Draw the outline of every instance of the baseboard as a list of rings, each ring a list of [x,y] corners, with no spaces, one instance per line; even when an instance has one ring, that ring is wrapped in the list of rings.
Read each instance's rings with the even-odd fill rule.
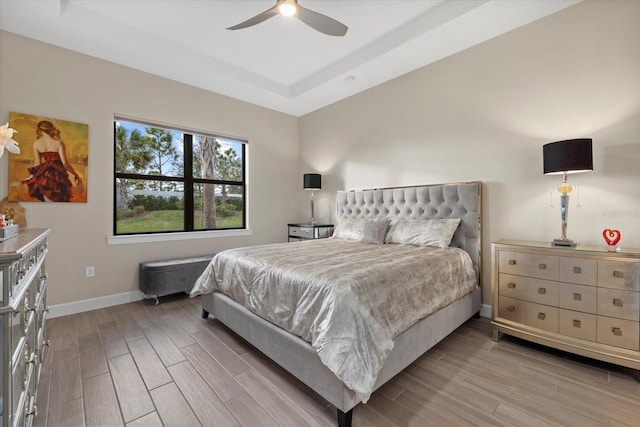
[[[492,312],[492,307],[491,305],[483,304],[482,305],[480,309],[480,316],[482,317],[491,318]]]
[[[52,318],[64,316],[102,308],[118,305],[141,300],[144,299],[143,293],[139,291],[131,291],[107,296],[87,299],[68,303],[64,303],[55,305],[51,305],[48,317]]]

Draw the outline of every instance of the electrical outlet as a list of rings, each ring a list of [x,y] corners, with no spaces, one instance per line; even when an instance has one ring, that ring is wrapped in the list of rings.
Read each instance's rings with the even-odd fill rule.
[[[85,269],[85,274],[87,278],[94,277],[95,275],[95,267],[93,266],[87,266]]]

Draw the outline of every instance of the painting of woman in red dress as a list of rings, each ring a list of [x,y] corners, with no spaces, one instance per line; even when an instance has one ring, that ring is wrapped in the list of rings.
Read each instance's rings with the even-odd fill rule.
[[[81,184],[83,180],[66,158],[65,146],[60,137],[60,131],[49,121],[43,120],[38,123],[36,133],[38,138],[33,145],[33,150],[36,155],[34,165],[27,170],[32,174],[20,182],[27,186],[30,196],[42,201],[67,202],[71,200],[72,186],[67,171],[74,175],[76,184]]]
[[[22,166],[10,167],[10,183],[9,200],[53,202],[86,202],[86,194],[83,177],[76,168],[86,166],[86,135],[87,125],[50,119],[44,119],[34,116],[22,115],[22,120],[15,120],[17,126],[23,122],[35,123],[35,140],[32,145],[32,150],[22,150],[32,152],[29,159],[18,160]],[[73,150],[76,167],[68,156],[68,145],[63,137],[63,130],[68,132],[70,138],[74,141],[80,139],[74,145]],[[11,177],[17,178],[16,170],[22,170],[22,176],[12,182]],[[18,113],[11,113],[10,117],[15,119]],[[80,133],[76,128],[80,125]],[[85,131],[83,136],[82,127]]]

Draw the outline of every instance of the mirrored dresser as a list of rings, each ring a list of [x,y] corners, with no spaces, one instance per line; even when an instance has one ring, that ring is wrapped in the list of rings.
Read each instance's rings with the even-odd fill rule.
[[[48,342],[45,335],[45,321],[48,310],[46,302],[46,280],[45,261],[47,254],[47,243],[48,229],[25,229],[15,236],[0,243],[0,378],[2,385],[0,400],[0,426],[31,426],[37,411],[35,403],[41,366],[47,351]]]

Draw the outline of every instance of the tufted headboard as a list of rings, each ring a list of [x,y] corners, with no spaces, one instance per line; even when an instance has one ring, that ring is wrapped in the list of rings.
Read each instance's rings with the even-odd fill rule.
[[[352,191],[342,191],[337,193],[337,207],[336,222],[346,218],[430,219],[449,218],[461,218],[460,225],[454,235],[451,246],[459,247],[469,253],[477,273],[479,284],[481,280],[481,182],[458,183],[404,187],[372,189]]]

